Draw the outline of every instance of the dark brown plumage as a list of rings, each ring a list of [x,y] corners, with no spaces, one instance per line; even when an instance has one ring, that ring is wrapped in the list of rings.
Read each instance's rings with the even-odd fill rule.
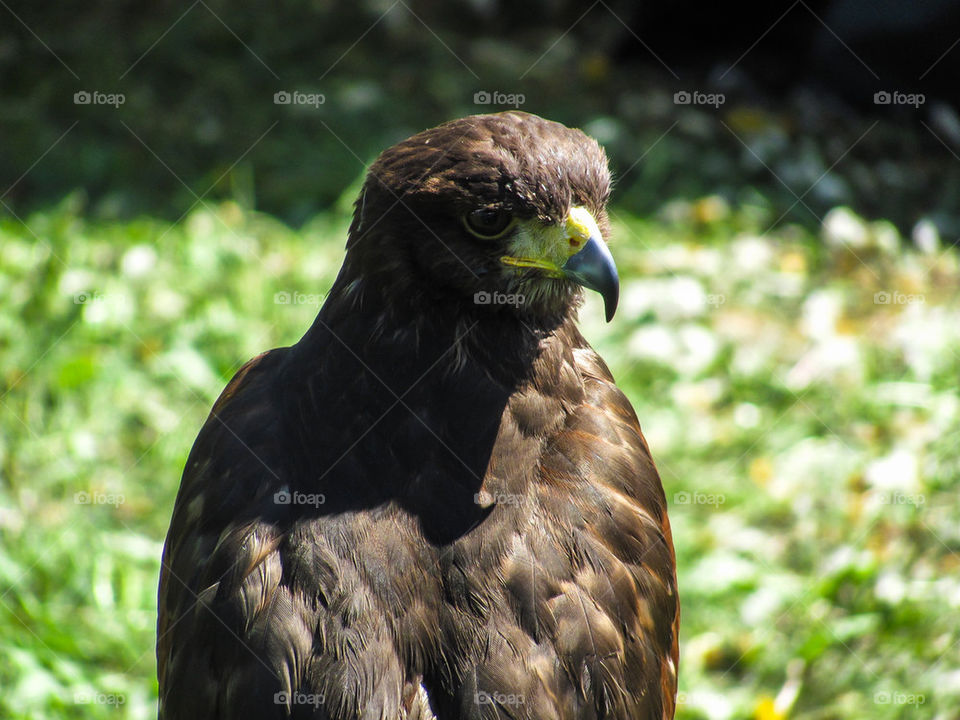
[[[616,302],[616,273],[599,233],[605,234],[609,178],[603,151],[582,133],[525,113],[466,117],[419,134],[384,152],[371,168],[356,208],[343,267],[313,326],[296,345],[262,354],[243,367],[217,401],[188,458],[165,547],[160,585],[158,643],[161,718],[441,718],[672,718],[676,688],[678,607],[672,541],[661,484],[635,414],[605,365],[573,323],[581,284],[602,291],[610,314]]]

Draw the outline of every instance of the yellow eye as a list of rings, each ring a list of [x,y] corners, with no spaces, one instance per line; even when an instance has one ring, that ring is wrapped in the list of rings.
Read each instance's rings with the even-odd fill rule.
[[[513,225],[513,216],[509,211],[497,208],[481,208],[470,212],[464,216],[464,224],[473,235],[483,239],[493,239],[501,236]]]

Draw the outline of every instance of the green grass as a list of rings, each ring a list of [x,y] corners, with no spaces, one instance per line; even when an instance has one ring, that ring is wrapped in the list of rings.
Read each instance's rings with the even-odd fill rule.
[[[953,718],[960,703],[960,561],[960,400],[960,272],[955,251],[922,253],[909,249],[886,224],[858,221],[867,238],[854,249],[793,226],[766,231],[776,217],[761,207],[730,208],[709,199],[642,220],[614,211],[615,253],[624,282],[621,312],[608,326],[593,297],[582,313],[584,328],[634,403],[660,468],[671,509],[683,607],[680,718]],[[198,208],[177,225],[145,218],[126,222],[90,221],[74,197],[57,206],[23,219],[0,218],[0,716],[15,718],[139,718],[156,716],[155,595],[161,545],[186,454],[213,400],[240,364],[263,349],[295,342],[309,325],[341,262],[348,218],[344,204],[297,230],[231,203]],[[277,293],[289,293],[297,302],[279,304]],[[891,303],[875,302],[875,293],[890,293]]]

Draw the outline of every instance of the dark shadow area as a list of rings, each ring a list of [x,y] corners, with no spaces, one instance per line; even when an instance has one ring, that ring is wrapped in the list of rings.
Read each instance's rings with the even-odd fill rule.
[[[122,2],[44,6],[19,2],[3,7],[0,34],[0,183],[6,210],[21,216],[81,188],[89,213],[110,218],[147,213],[174,220],[196,205],[230,198],[298,224],[337,200],[381,149],[417,130],[455,116],[517,107],[587,129],[606,145],[619,178],[618,204],[639,214],[654,212],[669,200],[719,194],[731,202],[769,205],[782,220],[816,226],[828,208],[843,203],[870,217],[889,217],[907,232],[919,218],[931,218],[948,238],[960,233],[956,198],[960,190],[958,94],[960,7],[938,1],[919,6],[861,0],[706,6],[696,3],[467,3],[412,2],[344,4],[327,7],[305,2],[238,6],[207,0],[136,7]]]

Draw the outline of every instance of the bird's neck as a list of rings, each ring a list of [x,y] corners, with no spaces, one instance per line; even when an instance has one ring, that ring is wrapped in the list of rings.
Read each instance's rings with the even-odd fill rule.
[[[451,377],[470,369],[474,373],[481,373],[496,383],[512,390],[533,379],[540,358],[551,337],[574,324],[573,314],[545,321],[522,316],[507,310],[498,312],[454,297],[428,294],[414,285],[400,286],[383,277],[340,274],[313,325],[297,347],[318,360],[332,352],[350,355],[370,371],[397,379],[398,383],[411,382],[429,372]]]
[[[577,381],[562,366],[570,361],[570,327],[538,331],[504,315],[496,321],[441,306],[430,308],[416,298],[400,296],[391,306],[380,289],[362,281],[337,284],[310,330],[292,350],[282,391],[288,416],[298,420],[290,430],[303,450],[303,477],[314,478],[305,492],[323,492],[333,507],[371,507],[394,501],[421,520],[422,530],[431,541],[448,542],[477,526],[487,511],[477,503],[505,415],[516,398],[526,397],[526,387],[551,387]],[[582,390],[572,387],[564,395],[575,399]],[[528,425],[538,421],[527,412]]]

